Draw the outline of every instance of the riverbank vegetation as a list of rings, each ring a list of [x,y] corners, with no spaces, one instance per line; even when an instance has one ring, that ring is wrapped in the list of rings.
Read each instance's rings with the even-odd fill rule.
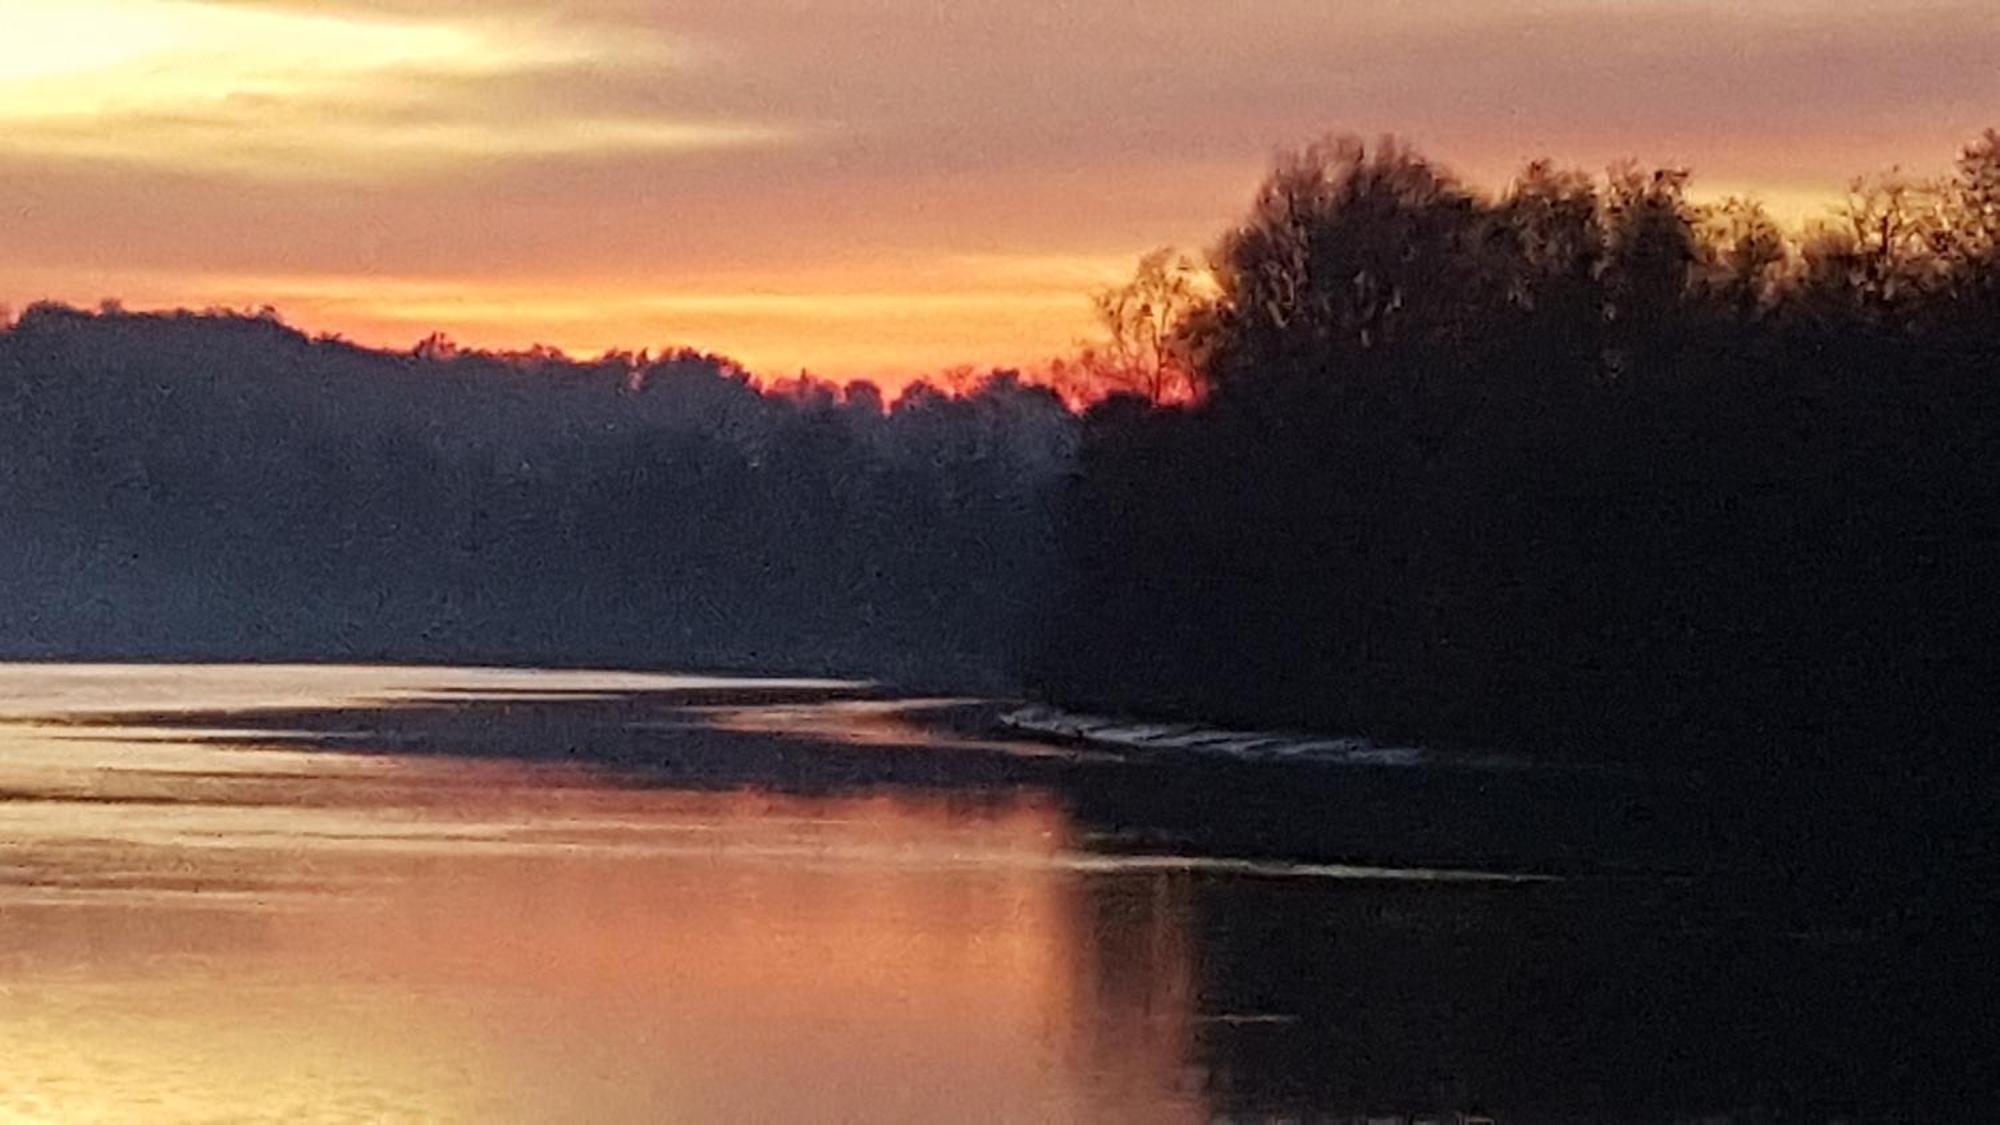
[[[437,337],[404,354],[306,336],[266,314],[147,314],[35,306],[0,336],[0,510],[0,651],[12,657],[381,660],[798,670],[994,688],[1020,648],[1052,544],[1049,482],[1072,462],[1077,420],[1051,392],[1002,373],[952,393],[924,383],[887,402],[872,384],[760,383],[725,359],[693,352],[573,360],[549,351],[502,355],[459,349]]]
[[[1212,292],[1156,334],[1188,390],[1166,406],[1118,395],[1091,408],[1063,518],[1063,586],[1030,670],[1041,695],[1080,707],[1491,747],[1703,775],[1794,843],[1846,848],[1856,818],[1943,863],[1970,807],[1932,798],[1989,791],[2000,666],[2000,135],[1986,134],[1936,183],[1888,177],[1858,183],[1845,209],[1813,230],[1789,232],[1750,200],[1696,204],[1685,172],[1624,167],[1598,178],[1537,163],[1499,194],[1481,194],[1401,145],[1332,141],[1283,160],[1212,254]]]
[[[1332,140],[1285,157],[1205,259],[1161,251],[1097,301],[1105,338],[1037,381],[1009,373],[914,386],[891,401],[867,383],[763,382],[717,356],[475,352],[436,337],[403,354],[303,335],[266,313],[146,314],[35,305],[0,333],[1,646],[10,656],[403,659],[793,669],[1028,690],[1049,701],[1097,710],[1449,744],[1712,778],[1729,800],[1795,807],[1789,837],[1812,838],[1825,810],[1927,810],[1884,830],[1967,844],[1958,797],[1990,793],[2000,642],[2000,135],[1986,134],[1939,180],[1866,180],[1828,221],[1791,231],[1749,199],[1697,202],[1687,172],[1624,166],[1598,177],[1537,162],[1498,193],[1477,190],[1401,144]]]

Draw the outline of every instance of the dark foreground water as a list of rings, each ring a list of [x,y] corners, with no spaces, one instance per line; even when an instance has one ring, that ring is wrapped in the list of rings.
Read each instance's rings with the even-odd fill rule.
[[[1440,781],[1397,773],[1132,760],[979,736],[978,710],[839,685],[587,673],[374,668],[0,666],[0,1120],[708,1121],[871,1120],[1146,1121],[1484,1114],[1500,1122],[1917,1119],[1954,1096],[1949,1050],[1977,1031],[1958,1022],[1931,948],[1897,929],[1845,928],[1712,890],[1628,832],[1623,863],[1572,862],[1618,824],[1660,815],[1637,805],[1532,830],[1573,782],[1508,776]]]

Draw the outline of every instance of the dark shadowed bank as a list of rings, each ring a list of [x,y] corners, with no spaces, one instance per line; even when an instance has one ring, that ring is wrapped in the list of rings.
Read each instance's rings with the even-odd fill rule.
[[[1695,788],[1694,863],[1756,864],[1887,912],[1947,916],[1968,904],[1992,838],[2000,549],[2000,139],[1989,135],[1945,181],[1867,185],[1832,227],[1789,236],[1751,203],[1693,204],[1684,173],[1623,170],[1602,181],[1537,164],[1498,197],[1477,193],[1405,149],[1338,142],[1287,159],[1213,254],[1213,290],[1155,255],[1122,298],[1100,301],[1113,341],[1076,370],[1154,396],[1113,395],[1079,418],[1049,391],[1001,374],[955,394],[920,385],[887,404],[872,386],[762,385],[716,357],[463,353],[436,339],[402,355],[304,336],[265,315],[132,315],[36,305],[0,336],[0,653],[37,657],[366,659],[825,671],[1036,696],[1091,709],[1479,747],[1543,760],[1619,766]],[[1423,815],[1463,816],[1456,797]]]
[[[93,313],[36,305],[0,336],[0,652],[19,658],[374,660],[783,669],[993,688],[1010,666],[1052,558],[1047,482],[1070,463],[1077,422],[1053,394],[1001,374],[958,396],[922,384],[886,404],[876,387],[799,381],[761,388],[729,361],[690,352],[575,362],[551,353],[471,354],[433,340],[408,355],[302,336],[269,316]]]
[[[1716,860],[1751,861],[1877,910],[1954,918],[1988,893],[1972,874],[1991,859],[2000,666],[2000,136],[1989,134],[1940,182],[1870,181],[1828,226],[1793,237],[1748,202],[1695,205],[1682,172],[1617,171],[1606,181],[1535,165],[1501,196],[1484,196],[1397,145],[1327,144],[1284,162],[1214,253],[1215,294],[1171,324],[1139,326],[1167,340],[1200,397],[1179,409],[1114,398],[1091,411],[1063,513],[1063,582],[1029,675],[1036,694],[1081,708],[1507,750],[1542,760],[1614,764],[1695,785],[1703,823],[1687,826]]]

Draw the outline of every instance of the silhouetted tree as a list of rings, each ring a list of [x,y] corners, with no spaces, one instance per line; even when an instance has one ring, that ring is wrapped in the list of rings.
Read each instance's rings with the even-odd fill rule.
[[[1215,255],[1214,271],[1220,293],[1210,377],[1218,387],[1270,379],[1354,377],[1359,358],[1403,347],[1447,348],[1464,341],[1468,324],[1463,310],[1482,305],[1489,276],[1480,268],[1479,252],[1487,230],[1486,216],[1473,196],[1451,177],[1391,139],[1372,148],[1353,138],[1338,138],[1286,156],[1260,189],[1247,221],[1225,236]]]
[[[1056,382],[1083,398],[1123,391],[1138,394],[1156,402],[1186,402],[1201,394],[1210,296],[1202,270],[1192,258],[1165,247],[1142,256],[1131,279],[1093,294],[1092,305],[1104,339],[1085,346],[1073,361],[1063,361],[1054,373]]]
[[[1600,180],[1537,162],[1490,200],[1400,145],[1334,141],[1282,158],[1216,252],[1203,401],[1167,412],[1121,397],[1091,408],[1062,520],[1065,582],[1029,678],[1052,698],[1101,709],[1511,748],[1538,757],[1611,761],[1698,776],[1717,812],[1716,847],[1819,870],[1841,869],[1852,850],[1918,863],[1898,830],[1967,844],[1962,793],[1995,777],[1981,734],[2000,720],[1984,681],[2000,674],[2000,601],[1977,576],[1999,573],[2000,322],[1993,300],[2000,142],[1991,134],[1966,149],[1952,178],[1933,184],[1893,176],[1860,184],[1835,224],[1791,235],[1750,199],[1696,204],[1687,171],[1620,165]]]

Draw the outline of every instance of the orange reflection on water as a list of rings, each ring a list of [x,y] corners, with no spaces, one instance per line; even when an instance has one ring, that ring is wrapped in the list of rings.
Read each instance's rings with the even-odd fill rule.
[[[1062,812],[1041,798],[811,797],[620,788],[578,771],[501,764],[313,755],[328,768],[176,780],[153,774],[144,792],[181,803],[16,802],[0,836],[9,894],[0,897],[0,1116],[94,1118],[341,1117],[375,1120],[951,1119],[976,1106],[982,1119],[1157,1120],[1198,1115],[1183,1076],[1189,1041],[1185,882],[1173,874],[1082,874],[1061,862],[1070,836]],[[113,752],[96,741],[77,745],[83,769]]]

